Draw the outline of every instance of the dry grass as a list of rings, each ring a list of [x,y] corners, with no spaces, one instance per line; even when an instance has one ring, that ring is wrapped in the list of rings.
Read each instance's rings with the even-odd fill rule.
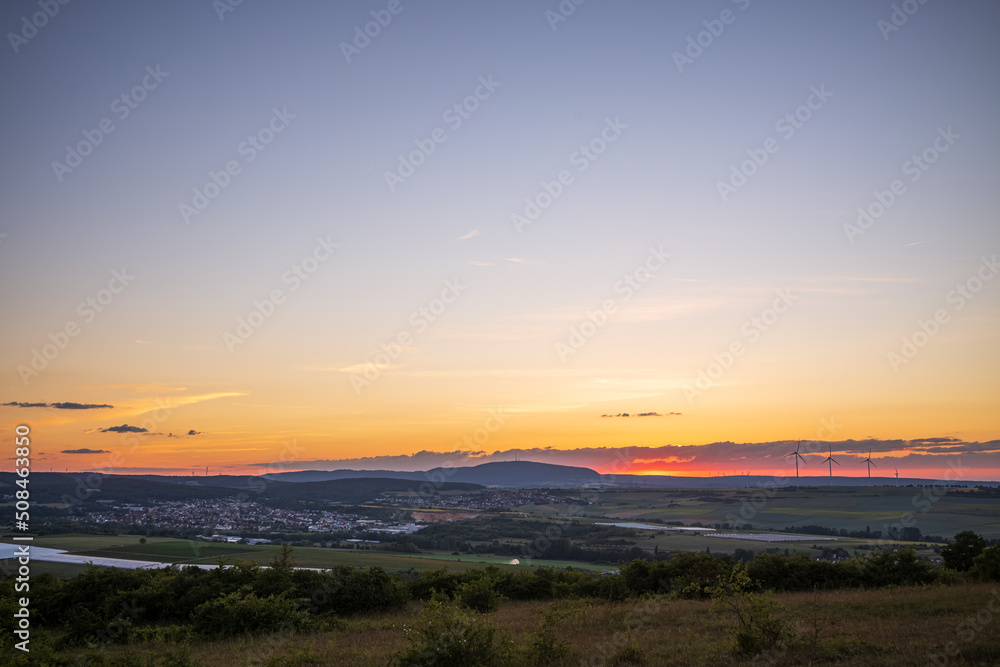
[[[671,666],[764,664],[771,665],[909,665],[946,664],[930,662],[934,654],[944,655],[946,646],[956,652],[946,663],[973,665],[1000,664],[1000,587],[970,584],[942,587],[785,594],[777,597],[797,626],[800,639],[783,653],[761,656],[755,661],[732,656],[727,622],[712,615],[709,602],[660,599],[619,604],[562,601],[572,612],[556,625],[556,637],[570,644],[569,665],[619,665],[634,664]],[[420,607],[416,602],[402,612],[347,621],[341,629],[316,634],[200,643],[192,647],[192,657],[205,665],[232,667],[251,665],[292,666],[333,665],[386,665],[406,644],[403,627],[415,625]],[[552,604],[543,602],[508,602],[489,618],[510,635],[518,647],[526,647]],[[962,625],[978,615],[975,625]]]

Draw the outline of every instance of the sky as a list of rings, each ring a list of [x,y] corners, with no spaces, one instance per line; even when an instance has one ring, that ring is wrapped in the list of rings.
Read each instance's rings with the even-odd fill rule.
[[[869,451],[879,473],[942,478],[961,468],[970,479],[1000,479],[1000,281],[997,277],[1000,130],[1000,5],[989,1],[918,2],[722,0],[696,3],[512,0],[504,3],[404,0],[353,2],[48,3],[17,0],[0,5],[4,159],[0,163],[0,291],[5,317],[0,339],[0,430],[30,427],[34,470],[242,474],[312,468],[408,469],[520,457],[621,472],[697,475],[742,472],[789,474],[795,442],[811,442],[802,474],[824,475],[820,460],[832,451],[844,475],[866,475]]]

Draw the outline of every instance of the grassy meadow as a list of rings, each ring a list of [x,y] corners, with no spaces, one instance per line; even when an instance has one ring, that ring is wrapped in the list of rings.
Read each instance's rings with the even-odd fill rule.
[[[499,610],[482,618],[507,634],[522,651],[532,643],[546,613],[558,617],[561,609],[566,615],[553,625],[554,640],[565,643],[567,654],[555,665],[643,665],[672,666],[769,664],[775,666],[817,664],[836,666],[924,666],[930,664],[988,665],[1000,663],[1000,615],[990,609],[1000,610],[1000,591],[995,584],[964,584],[950,587],[936,586],[860,591],[785,594],[776,596],[783,609],[780,614],[794,624],[797,636],[786,649],[752,659],[735,656],[731,649],[734,618],[716,615],[709,601],[659,599],[622,603],[581,602],[506,602]],[[413,603],[397,613],[345,620],[337,630],[301,635],[279,635],[192,644],[189,655],[194,663],[224,667],[263,664],[288,667],[324,665],[383,666],[407,646],[407,633],[418,621],[419,603]],[[152,655],[164,648],[150,644],[130,647],[107,647],[107,656]],[[539,664],[522,655],[505,664],[518,665]]]

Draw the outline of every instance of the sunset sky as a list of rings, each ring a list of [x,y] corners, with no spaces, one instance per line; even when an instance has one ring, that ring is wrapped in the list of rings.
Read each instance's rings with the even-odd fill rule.
[[[880,474],[943,478],[960,467],[966,479],[1000,479],[1000,129],[1000,5],[991,1],[917,2],[720,0],[710,3],[393,1],[253,3],[69,3],[48,17],[34,1],[0,5],[5,122],[0,127],[0,287],[4,316],[0,349],[0,429],[31,426],[36,470],[244,474],[309,468],[412,469],[518,458],[593,467],[603,472],[788,474],[795,441],[812,442],[804,475],[827,474],[819,462],[831,448],[845,475],[863,475],[869,449]]]

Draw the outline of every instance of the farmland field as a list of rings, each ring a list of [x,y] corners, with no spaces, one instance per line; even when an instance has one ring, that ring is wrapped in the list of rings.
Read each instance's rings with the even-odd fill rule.
[[[216,543],[157,537],[146,538],[146,544],[139,544],[140,535],[123,535],[113,536],[68,534],[39,537],[34,542],[35,546],[62,549],[73,555],[183,564],[216,564],[220,556],[230,564],[237,559],[266,565],[278,554],[280,547],[273,545],[245,545]],[[330,568],[340,565],[381,567],[389,572],[412,570],[419,571],[446,567],[450,570],[463,571],[493,564],[505,569],[515,570],[533,566],[572,567],[601,571],[608,567],[568,561],[537,561],[511,565],[511,558],[489,555],[456,556],[449,553],[435,552],[416,554],[400,554],[363,550],[304,547],[296,547],[294,553],[295,563],[301,567]]]
[[[962,530],[972,530],[988,538],[1000,538],[1000,498],[961,497],[961,489],[945,496],[943,488],[920,487],[790,487],[777,489],[764,488],[676,490],[654,489],[597,489],[583,492],[589,505],[521,506],[520,511],[554,518],[567,517],[605,521],[625,519],[639,523],[680,521],[688,524],[696,522],[709,526],[719,523],[751,524],[755,530],[773,531],[792,526],[812,525],[855,531],[869,528],[873,531],[896,525],[915,526],[925,535],[949,537]]]

